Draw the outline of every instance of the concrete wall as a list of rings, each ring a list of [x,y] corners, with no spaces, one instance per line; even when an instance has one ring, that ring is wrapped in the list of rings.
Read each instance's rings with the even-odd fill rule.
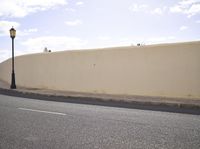
[[[159,96],[193,98],[200,98],[200,42],[187,42],[189,43],[166,44],[146,46],[136,47],[132,46],[126,47],[111,48],[95,50],[75,51],[68,51],[27,55],[16,57],[16,85],[21,86],[35,88],[46,88],[50,89],[83,92],[93,93],[114,94],[137,95]],[[10,59],[0,64],[0,79],[10,83],[11,74],[11,59]]]

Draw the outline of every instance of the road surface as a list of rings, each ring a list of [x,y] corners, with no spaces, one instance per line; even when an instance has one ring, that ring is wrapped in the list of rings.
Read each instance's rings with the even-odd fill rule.
[[[68,103],[47,101],[31,99],[12,97],[0,95],[0,149],[157,149],[200,149],[200,116],[198,115],[172,113],[155,111],[120,108]]]

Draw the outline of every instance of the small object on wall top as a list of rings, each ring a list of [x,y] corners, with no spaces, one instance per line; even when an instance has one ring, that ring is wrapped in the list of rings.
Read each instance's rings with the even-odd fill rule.
[[[51,50],[48,50],[47,47],[45,47],[43,52],[51,52]]]

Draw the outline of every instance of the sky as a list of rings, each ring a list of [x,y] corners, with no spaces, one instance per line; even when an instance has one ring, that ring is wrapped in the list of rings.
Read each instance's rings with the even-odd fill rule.
[[[0,62],[1,62],[11,57],[11,39],[9,35],[9,30],[12,26],[16,29],[15,48],[15,55],[19,55],[43,52],[45,47],[52,51],[76,50],[108,47],[125,46],[132,46],[140,43],[145,45],[161,43],[168,43],[192,41],[200,41],[200,0],[0,0]]]

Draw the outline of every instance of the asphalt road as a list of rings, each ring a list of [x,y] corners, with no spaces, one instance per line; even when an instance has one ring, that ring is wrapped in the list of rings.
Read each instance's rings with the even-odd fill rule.
[[[146,110],[129,109],[123,108],[109,107],[90,105],[66,103],[22,98],[12,97],[0,95],[0,149],[99,149],[97,148],[106,149],[157,149],[200,149],[200,116],[198,115],[172,113]]]

